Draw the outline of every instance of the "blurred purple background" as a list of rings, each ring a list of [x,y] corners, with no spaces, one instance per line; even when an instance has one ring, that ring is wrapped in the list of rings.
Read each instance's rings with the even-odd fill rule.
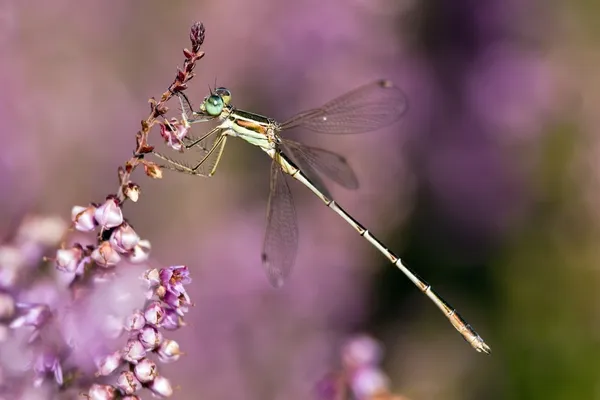
[[[160,95],[172,80],[192,22],[200,19],[206,25],[205,57],[199,64],[187,95],[197,105],[215,82],[230,89],[236,106],[282,120],[303,109],[314,107],[363,83],[383,76],[393,80],[410,96],[410,110],[402,123],[371,134],[327,137],[297,131],[289,136],[347,155],[362,184],[356,193],[330,186],[339,203],[394,250],[451,302],[490,344],[494,352],[491,358],[474,353],[425,297],[306,189],[292,182],[300,228],[300,250],[292,278],[282,290],[271,289],[260,266],[268,186],[268,158],[241,141],[230,141],[217,174],[211,180],[166,173],[163,180],[151,181],[141,174],[134,176],[144,191],[138,204],[126,204],[125,213],[139,234],[153,243],[153,258],[165,265],[186,264],[192,269],[193,285],[189,291],[196,305],[188,318],[189,326],[176,334],[187,356],[164,371],[180,389],[175,398],[307,399],[318,379],[337,366],[340,343],[351,333],[364,330],[382,339],[387,349],[385,365],[395,390],[413,399],[590,398],[599,369],[590,356],[598,352],[598,316],[594,287],[598,287],[598,238],[596,138],[600,62],[593,44],[599,33],[591,4],[561,6],[533,1],[350,0],[251,1],[74,1],[4,0],[0,6],[0,50],[2,54],[0,114],[4,122],[0,152],[0,220],[3,226],[23,208],[67,217],[72,205],[98,201],[117,188],[116,168],[130,156],[140,120],[148,114],[147,98]],[[157,144],[160,140],[157,130],[150,136]]]

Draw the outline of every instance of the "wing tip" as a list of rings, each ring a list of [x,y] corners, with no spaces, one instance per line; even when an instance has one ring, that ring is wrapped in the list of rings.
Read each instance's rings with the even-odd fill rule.
[[[285,278],[281,272],[274,269],[271,266],[266,253],[261,253],[261,259],[267,275],[267,278],[272,287],[276,289],[280,289],[284,284]]]

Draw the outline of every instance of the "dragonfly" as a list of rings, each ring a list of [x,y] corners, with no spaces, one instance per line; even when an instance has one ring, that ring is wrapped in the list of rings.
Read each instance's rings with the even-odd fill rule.
[[[272,160],[270,172],[270,191],[267,209],[267,224],[261,259],[269,281],[275,287],[281,287],[289,275],[295,262],[298,244],[298,229],[294,202],[285,175],[290,176],[304,185],[407,276],[410,281],[436,305],[467,342],[477,351],[490,354],[491,349],[474,329],[459,314],[452,306],[434,291],[430,285],[404,264],[401,259],[346,211],[333,199],[322,178],[325,177],[348,189],[358,189],[357,177],[344,157],[334,152],[310,146],[282,137],[282,132],[297,128],[327,134],[353,134],[377,130],[395,123],[405,115],[408,109],[408,99],[404,92],[391,81],[382,79],[361,86],[319,107],[298,113],[282,123],[270,118],[234,107],[231,102],[231,91],[223,86],[210,91],[196,111],[184,93],[179,94],[184,124],[188,127],[192,124],[217,119],[220,123],[201,137],[187,136],[184,140],[186,150],[198,146],[204,150],[204,157],[194,165],[183,164],[159,153],[153,153],[167,163],[166,168],[185,173],[207,177],[214,175],[229,137],[237,137],[263,150]]]

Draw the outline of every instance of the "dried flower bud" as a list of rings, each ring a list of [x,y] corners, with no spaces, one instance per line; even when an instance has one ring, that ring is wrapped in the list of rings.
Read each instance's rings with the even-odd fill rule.
[[[107,376],[111,374],[119,368],[122,362],[122,358],[121,351],[118,351],[103,357],[97,360],[96,365],[98,369],[96,376]]]
[[[138,340],[130,339],[127,343],[122,352],[122,356],[125,361],[135,364],[140,360],[146,356],[146,351],[142,343]]]
[[[171,385],[167,378],[161,376],[157,376],[148,386],[151,391],[155,394],[164,397],[169,397],[173,394],[173,390]]]
[[[183,71],[178,67],[177,68],[177,72],[176,79],[182,82],[184,81],[186,77],[186,73]]]
[[[189,60],[190,59],[194,56],[194,53],[189,50],[190,49],[184,48],[183,51],[184,57]]]
[[[96,211],[96,207],[92,205],[88,206],[89,207],[73,206],[71,213],[71,219],[74,224],[75,229],[82,232],[87,232],[93,230],[97,225],[96,221],[94,217]]]
[[[144,316],[143,312],[141,310],[137,310],[127,317],[124,324],[124,328],[128,331],[137,331],[143,328],[146,322]]]
[[[130,395],[138,391],[142,386],[140,382],[132,371],[122,371],[117,379],[117,386],[123,394]]]
[[[61,249],[57,250],[56,254],[56,258],[55,262],[57,270],[62,271],[60,272],[75,273],[79,269],[81,261],[83,260],[84,252],[82,247],[78,244],[73,247],[68,249]]]
[[[163,336],[157,329],[149,325],[143,327],[138,336],[139,341],[142,343],[147,350],[152,350],[156,348],[160,345],[163,340]]]
[[[94,214],[94,218],[99,225],[105,229],[109,229],[121,225],[123,222],[123,214],[117,199],[111,196],[101,205],[97,208]]]
[[[137,202],[139,198],[141,191],[141,189],[139,185],[132,182],[129,182],[128,184],[123,187],[123,194],[129,199],[133,202]]]
[[[91,257],[96,263],[98,265],[102,267],[107,267],[115,265],[119,262],[121,258],[117,251],[112,247],[109,241],[104,241],[92,252]]]
[[[145,240],[140,240],[137,244],[133,249],[132,253],[129,257],[129,261],[133,263],[141,263],[146,261],[149,257],[151,249],[151,245],[149,241],[144,239]]]
[[[129,224],[125,222],[113,231],[110,238],[110,242],[113,247],[118,251],[122,253],[127,253],[133,250],[133,249],[138,243],[140,239],[137,234]]]
[[[149,304],[146,308],[144,314],[147,323],[155,326],[159,326],[163,319],[165,314],[165,310],[159,301],[154,301]]]
[[[183,353],[180,350],[179,344],[175,340],[165,339],[161,344],[158,350],[159,357],[162,362],[167,363],[173,362],[178,360]]]
[[[136,365],[134,369],[135,375],[140,382],[145,383],[149,382],[155,379],[158,375],[156,363],[151,360],[147,358],[145,358]]]
[[[112,386],[108,385],[92,384],[87,394],[88,400],[113,400],[117,399],[118,392],[116,388]]]
[[[205,39],[205,29],[204,25],[200,22],[195,22],[192,26],[190,32],[190,40],[193,46],[194,52],[197,52],[199,48],[203,43]]]
[[[150,161],[144,160],[144,170],[147,176],[148,176],[154,179],[161,179],[163,174],[162,175],[162,170],[159,165],[155,163]]]

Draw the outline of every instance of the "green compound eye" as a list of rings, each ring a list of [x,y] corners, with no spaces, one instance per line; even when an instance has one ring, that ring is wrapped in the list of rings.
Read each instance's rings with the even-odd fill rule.
[[[215,94],[219,95],[223,100],[225,102],[223,103],[227,105],[230,103],[231,97],[231,92],[227,89],[222,87],[218,87],[220,88],[215,89]]]
[[[224,105],[223,99],[220,96],[216,95],[211,95],[205,100],[204,107],[207,113],[212,116],[218,116],[222,112]]]

